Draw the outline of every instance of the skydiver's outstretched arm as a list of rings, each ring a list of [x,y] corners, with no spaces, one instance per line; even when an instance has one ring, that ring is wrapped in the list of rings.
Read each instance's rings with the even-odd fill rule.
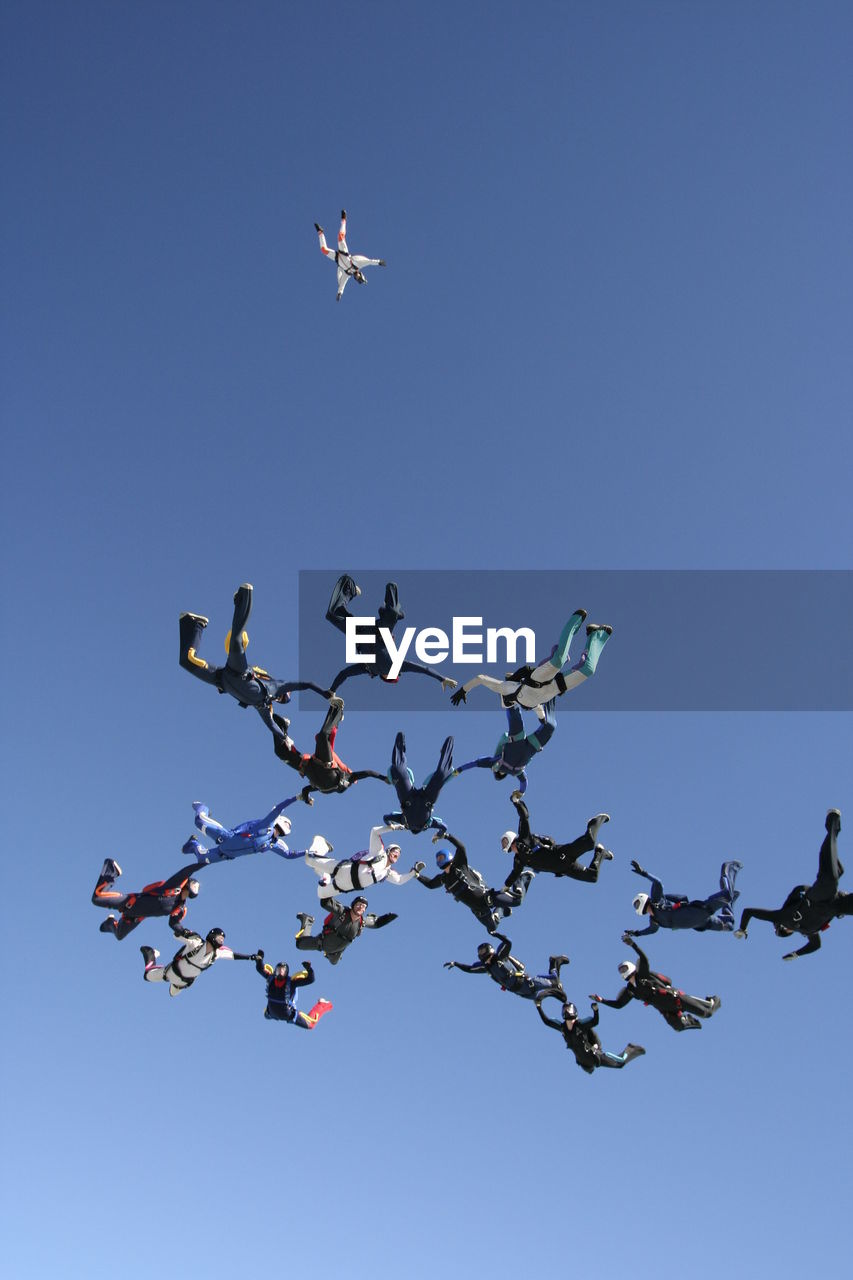
[[[744,908],[736,936],[741,937],[746,937],[748,926],[752,918],[768,922],[774,925],[781,924],[789,928],[791,927],[791,913],[787,909],[794,893],[799,897],[799,887],[791,893],[782,908],[776,910],[755,908]]]
[[[502,961],[508,958],[512,959],[510,954],[511,950],[511,941],[504,935],[496,931],[493,936],[501,939],[501,944],[495,955],[495,961]],[[516,966],[523,970],[524,965],[519,965],[519,962],[515,961]]]
[[[323,698],[328,700],[329,696],[333,691],[328,688],[324,688],[310,681],[304,682],[284,682],[279,686],[278,695],[275,701],[287,701],[293,692],[300,692],[308,690],[313,691]],[[281,697],[282,693],[286,694],[287,698]]]
[[[642,868],[636,860],[632,860],[631,867],[635,874],[650,881],[651,887],[649,896],[654,901],[661,899],[664,895],[663,885],[659,879]]]
[[[531,841],[532,837],[529,819],[529,812],[520,790],[516,790],[511,793],[510,799],[517,812],[518,818],[518,838],[525,842]]]
[[[392,912],[377,916],[374,914],[366,914],[363,918],[363,923],[365,928],[377,929],[382,928],[397,918],[397,913]]]
[[[451,701],[454,706],[467,701],[467,694],[479,685],[491,690],[500,697],[507,697],[518,691],[519,680],[499,680],[485,673],[481,673],[462,685],[452,697]]]
[[[443,886],[446,878],[443,872],[439,872],[434,877],[425,877],[419,874],[417,877],[419,883],[431,890],[433,890]]]
[[[786,954],[782,957],[785,961],[809,954],[821,948],[821,941],[819,933],[808,935],[807,943],[802,947],[792,952]]]
[[[650,918],[647,927],[641,930],[625,930],[625,938],[634,938],[642,936],[648,936],[654,934],[659,930],[659,926],[653,918]]]
[[[630,1001],[632,997],[631,991],[626,983],[622,990],[615,999],[608,999],[596,995],[594,999],[607,1006],[616,1009],[624,1008]]]
[[[445,969],[456,968],[468,974],[483,974],[487,973],[485,966],[479,961],[472,965],[469,965],[462,962],[450,961],[444,964]]]
[[[303,801],[303,795],[300,793],[281,802],[272,809],[261,821],[262,827],[271,827],[276,818],[280,816],[286,809],[295,803]]]
[[[468,864],[466,848],[460,841],[449,832],[445,830],[434,837],[434,841],[439,838],[445,840],[454,846],[455,850],[453,857],[454,866],[458,868],[466,868]]]
[[[382,781],[390,786],[389,778],[384,774],[371,770],[352,771],[348,776],[351,784],[367,778],[371,778]]]

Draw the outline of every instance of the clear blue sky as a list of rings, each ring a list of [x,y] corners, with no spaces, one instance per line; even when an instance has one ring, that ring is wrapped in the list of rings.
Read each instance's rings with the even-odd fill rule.
[[[370,904],[401,917],[317,975],[335,1010],[311,1036],[264,1022],[262,984],[249,965],[221,965],[178,1001],[142,982],[138,940],[169,950],[169,933],[156,923],[116,947],[88,900],[104,856],[117,857],[132,888],[175,870],[197,798],[227,823],[258,816],[293,788],[255,716],[192,682],[177,666],[178,611],[208,612],[210,654],[219,651],[236,585],[254,582],[253,657],[285,677],[297,669],[297,571],[396,567],[413,569],[850,568],[851,8],[840,2],[533,4],[55,3],[9,0],[3,12],[2,405],[6,437],[4,597],[14,674],[7,681],[4,967],[6,1154],[3,1197],[15,1277],[149,1277],[167,1268],[266,1277],[294,1268],[367,1277],[666,1276],[846,1274],[851,924],[835,924],[818,955],[787,966],[768,926],[749,937],[657,935],[649,955],[687,991],[721,993],[722,1012],[697,1035],[676,1037],[651,1010],[602,1011],[605,1046],[641,1041],[648,1055],[624,1072],[585,1077],[528,1005],[441,964],[472,957],[481,933],[462,907],[416,886],[376,889]],[[596,888],[539,878],[512,926],[514,949],[535,972],[551,951],[567,950],[569,994],[616,993],[637,857],[677,892],[708,893],[724,856],[743,860],[741,904],[778,905],[793,884],[813,878],[826,808],[843,808],[842,859],[852,862],[850,714],[574,714],[565,706],[555,742],[536,764],[529,796],[537,828],[570,838],[601,808],[615,855]],[[208,870],[191,922],[224,925],[235,948],[293,959],[294,914],[317,900],[306,868],[260,857]],[[437,696],[435,713],[351,713],[341,732],[344,758],[385,768],[396,729],[406,728],[415,772],[423,776],[451,728],[462,759],[491,747],[501,719],[452,711]],[[507,791],[480,773],[456,781],[442,812],[491,882],[507,873],[496,839],[512,817]],[[293,837],[322,832],[341,850],[363,847],[388,793],[372,783],[298,813]],[[317,251],[314,220],[334,233],[342,204],[350,211],[350,247],[389,262],[336,305],[334,272]],[[821,636],[852,619],[791,612],[806,664],[821,662]],[[305,706],[293,718],[299,738],[310,738],[319,713]],[[405,865],[433,851],[423,836],[404,840]],[[731,644],[745,643],[749,619],[732,618]],[[570,608],[596,600],[554,599],[557,626]],[[649,627],[668,623],[648,600]]]

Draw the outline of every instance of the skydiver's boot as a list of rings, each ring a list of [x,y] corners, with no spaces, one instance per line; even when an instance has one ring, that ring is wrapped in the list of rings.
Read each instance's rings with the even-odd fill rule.
[[[568,956],[562,954],[549,957],[549,975],[553,975],[558,986],[560,982],[560,971],[562,966],[570,963]]]
[[[587,836],[595,843],[597,839],[601,826],[610,821],[609,815],[605,813],[600,813],[589,819],[587,826]]]
[[[147,970],[154,966],[155,961],[160,955],[159,951],[149,946],[142,945],[140,949],[145,965],[145,969]]]
[[[825,821],[825,827],[828,832],[835,826],[839,833],[841,829],[841,811],[838,809],[830,809],[827,813]]]
[[[564,666],[569,656],[571,641],[587,617],[587,610],[579,609],[574,611],[564,626],[557,643],[552,650],[549,660],[554,667],[558,670]]]
[[[645,1050],[642,1046],[629,1043],[623,1051],[622,1055],[625,1065],[635,1058],[645,1055]]]
[[[195,836],[191,836],[182,846],[181,851],[184,855],[193,855],[199,858],[204,856],[206,852],[205,848]]]
[[[99,927],[99,931],[103,933],[112,933],[115,937],[117,923],[115,915],[109,914]]]
[[[361,594],[361,589],[350,575],[342,574],[334,585],[326,612],[326,620],[330,622],[340,630],[345,632],[346,620],[349,616],[348,605]]]
[[[118,863],[113,859],[108,858],[104,860],[99,882],[111,883],[122,874],[122,870]]]
[[[377,614],[377,621],[379,626],[392,630],[396,623],[404,620],[405,614],[399,603],[399,595],[397,583],[390,582],[386,584],[384,601]]]
[[[613,853],[607,849],[602,844],[598,843],[595,847],[593,860],[590,865],[597,873],[603,860],[613,860]]]
[[[701,1029],[701,1022],[696,1018],[689,1014],[682,1014],[678,1023],[674,1024],[675,1029],[681,1031],[691,1029]]]
[[[296,915],[300,923],[300,929],[296,936],[299,937],[305,933],[309,933],[314,923],[314,917],[308,913],[301,912]]]
[[[602,651],[612,632],[612,626],[592,623],[587,625],[586,629],[587,641],[587,646],[577,670],[586,677],[594,675]]]
[[[184,612],[179,615],[180,664],[191,669],[200,666],[206,668],[207,664],[196,656],[196,650],[199,644],[203,630],[207,627],[209,620],[204,616],[188,612]]]
[[[321,997],[320,997],[308,1013],[304,1015],[308,1024],[308,1029],[313,1029],[322,1016],[333,1009],[333,1003]]]

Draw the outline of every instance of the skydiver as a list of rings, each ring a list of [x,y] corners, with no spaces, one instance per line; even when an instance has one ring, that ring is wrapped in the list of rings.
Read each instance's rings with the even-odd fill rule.
[[[654,934],[659,928],[676,929],[691,929],[695,931],[731,931],[735,927],[732,905],[740,895],[734,888],[737,872],[743,867],[739,861],[727,861],[722,864],[720,875],[720,890],[704,900],[689,900],[685,895],[668,895],[664,893],[661,881],[644,870],[636,860],[632,860],[631,867],[635,873],[651,882],[650,894],[641,893],[636,895],[632,904],[637,915],[650,917],[647,927],[642,930],[626,930],[627,935],[636,937]]]
[[[507,888],[515,884],[525,867],[530,867],[537,872],[548,872],[558,877],[565,876],[591,883],[597,882],[601,861],[613,859],[613,854],[596,840],[600,827],[609,820],[609,815],[600,813],[589,820],[585,834],[570,843],[558,844],[550,837],[531,833],[528,810],[519,791],[515,790],[510,798],[518,813],[518,834],[507,830],[500,839],[503,851],[513,855],[513,867],[505,882]],[[591,851],[594,855],[589,867],[577,867],[577,858]]]
[[[186,941],[167,966],[158,966],[154,963],[160,952],[149,946],[139,947],[145,964],[143,976],[146,981],[169,982],[169,996],[175,996],[192,985],[199,975],[214,964],[217,959],[250,960],[255,962],[259,956],[236,953],[224,945],[225,933],[221,928],[212,928],[204,937],[178,925],[173,931]]]
[[[313,1030],[320,1018],[334,1006],[321,996],[307,1014],[296,1009],[298,988],[312,984],[316,979],[310,962],[305,961],[301,970],[290,976],[288,964],[280,962],[273,967],[264,963],[264,950],[258,950],[256,964],[257,971],[266,981],[267,1004],[264,1014],[265,1019],[282,1021],[303,1029]]]
[[[339,963],[345,950],[361,933],[364,928],[382,928],[397,918],[397,913],[386,913],[380,916],[366,913],[367,899],[359,895],[347,906],[333,897],[326,899],[323,905],[329,908],[329,913],[325,919],[320,934],[315,936],[310,932],[315,918],[304,911],[296,914],[301,926],[295,940],[297,949],[321,951],[332,965]]]
[[[433,840],[447,839],[456,849],[452,856],[445,850],[439,850],[435,856],[440,872],[429,879],[417,873],[418,881],[430,890],[442,888],[456,900],[466,906],[484,926],[489,933],[496,934],[499,923],[513,911],[523,900],[535,873],[529,870],[520,873],[515,887],[498,890],[487,887],[480,873],[469,866],[465,846],[448,832],[438,832]]]
[[[620,1010],[633,999],[637,999],[657,1010],[672,1029],[679,1032],[689,1029],[701,1029],[700,1019],[710,1018],[720,1007],[721,1003],[719,996],[708,996],[704,999],[687,995],[674,987],[667,976],[651,970],[646,955],[628,934],[623,934],[623,941],[634,950],[639,958],[638,963],[628,960],[622,961],[617,967],[626,984],[617,998],[608,1000],[597,994],[590,995],[590,999]]]
[[[557,994],[565,998],[560,979],[561,966],[570,963],[566,955],[550,956],[549,961],[549,971],[547,975],[528,975],[523,964],[510,954],[512,945],[510,940],[500,933],[495,933],[496,937],[502,940],[497,950],[490,943],[481,943],[477,949],[478,960],[472,965],[454,961],[445,962],[443,967],[447,969],[456,968],[468,974],[486,974],[503,989],[517,995],[524,999],[535,1000],[540,995],[543,999],[546,994]]]
[[[520,793],[525,793],[528,784],[526,766],[550,739],[556,729],[555,698],[534,709],[541,723],[534,732],[525,735],[522,713],[516,705],[507,709],[507,730],[498,741],[493,755],[476,759],[461,766],[454,771],[454,776],[473,768],[490,768],[498,781],[510,775],[518,779]]]
[[[375,647],[375,661],[371,663],[363,661],[345,666],[335,677],[329,689],[334,693],[349,677],[365,674],[372,678],[379,677],[382,681],[395,683],[399,677],[390,678],[393,660],[384,640],[379,634],[379,628],[383,628],[392,634],[397,623],[406,617],[399,603],[397,584],[389,581],[386,585],[384,602],[379,608],[376,619],[376,628],[372,642]],[[342,575],[335,584],[325,618],[340,631],[346,634],[346,619],[353,617],[348,608],[352,600],[361,594],[361,590],[350,575]],[[456,680],[446,677],[424,665],[406,660],[400,666],[400,674],[423,674],[441,683],[442,690],[456,688]],[[366,646],[369,642],[366,637],[362,642]]]
[[[324,256],[335,261],[337,268],[337,282],[338,286],[337,301],[341,301],[348,279],[353,278],[360,284],[366,284],[367,280],[363,273],[364,268],[370,266],[387,266],[383,259],[371,259],[361,255],[353,255],[349,253],[346,238],[346,210],[341,211],[341,224],[337,240],[337,250],[332,250],[327,247],[323,228],[315,222],[315,228],[318,234],[320,249]]]
[[[841,828],[841,815],[839,809],[830,809],[825,818],[826,835],[820,849],[818,874],[812,886],[798,885],[792,891],[778,910],[747,908],[743,911],[739,927],[734,936],[738,938],[746,938],[749,921],[753,918],[773,923],[777,937],[789,937],[796,932],[808,938],[804,946],[782,956],[787,961],[814,952],[821,947],[820,933],[829,928],[833,919],[853,915],[853,894],[838,890],[839,880],[844,871],[837,849],[837,837]]]
[[[374,778],[388,784],[388,779],[384,774],[370,770],[353,771],[339,758],[334,749],[338,727],[343,719],[344,701],[333,694],[322,726],[315,737],[315,750],[312,755],[299,752],[289,734],[290,721],[274,713],[271,718],[275,753],[278,758],[301,774],[308,781],[300,796],[308,803],[311,792],[318,791],[325,794],[343,792],[350,786],[365,778]]]
[[[467,701],[467,694],[478,684],[498,694],[505,709],[515,705],[528,709],[533,709],[575,688],[595,673],[600,655],[612,632],[612,626],[599,624],[587,624],[587,644],[579,660],[565,675],[562,670],[568,660],[571,641],[587,616],[586,610],[578,609],[571,615],[548,659],[532,667],[523,666],[500,680],[482,672],[460,687],[451,697],[451,704],[456,705]]]
[[[393,869],[401,854],[400,845],[394,842],[385,843],[381,836],[400,828],[396,825],[376,826],[371,829],[368,849],[362,854],[349,859],[337,860],[331,857],[332,847],[321,837],[316,837],[305,857],[306,865],[319,875],[318,896],[322,899],[359,889],[366,889],[383,880],[398,886],[409,882],[426,864],[418,861],[409,872],[400,873]]]
[[[244,582],[234,595],[234,610],[231,628],[224,641],[228,658],[224,667],[212,667],[196,653],[201,636],[209,621],[207,617],[189,612],[182,613],[179,618],[180,640],[180,665],[203,682],[214,685],[220,693],[227,693],[236,699],[241,707],[253,706],[270,728],[271,707],[272,703],[288,703],[292,692],[310,689],[327,699],[331,693],[310,682],[285,682],[277,680],[261,667],[248,665],[246,655],[249,639],[245,627],[251,612],[253,586]]]
[[[195,856],[200,864],[205,865],[249,854],[271,851],[286,859],[296,859],[305,856],[305,850],[297,851],[290,850],[284,839],[292,830],[290,819],[282,812],[297,801],[313,804],[313,798],[299,794],[280,803],[263,818],[242,823],[231,829],[226,828],[210,816],[209,808],[201,802],[193,802],[192,806],[195,812],[195,825],[205,835],[214,839],[216,847],[208,848],[192,835],[182,847],[182,853]]]
[[[168,917],[169,926],[174,930],[186,916],[186,899],[196,897],[200,888],[199,882],[191,878],[185,867],[166,880],[150,883],[137,893],[121,894],[113,888],[115,882],[122,874],[121,867],[112,859],[106,858],[92,897],[93,905],[122,912],[118,921],[112,911],[99,927],[101,932],[113,934],[118,941],[122,940],[145,919],[156,917]]]
[[[383,817],[386,824],[399,824],[414,835],[428,829],[446,830],[445,824],[437,815],[433,815],[433,807],[445,783],[455,772],[452,765],[453,737],[447,737],[442,745],[436,770],[427,777],[421,787],[415,787],[413,773],[407,766],[405,734],[398,732],[393,748],[388,780],[394,785],[401,808]]]
[[[645,1054],[645,1049],[641,1046],[629,1043],[619,1056],[604,1051],[599,1038],[593,1029],[597,1026],[599,1020],[598,1003],[592,1002],[592,1016],[586,1019],[579,1019],[577,1007],[565,998],[562,992],[544,990],[535,997],[536,1009],[546,1026],[561,1032],[567,1048],[573,1053],[577,1064],[588,1074],[592,1074],[596,1068],[603,1067],[620,1069],[635,1058]],[[546,1015],[542,1008],[543,1001],[551,996],[563,999],[561,1020],[557,1021]]]

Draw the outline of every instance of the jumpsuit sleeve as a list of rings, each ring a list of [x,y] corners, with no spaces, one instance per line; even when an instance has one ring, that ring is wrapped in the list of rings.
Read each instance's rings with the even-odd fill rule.
[[[814,952],[821,948],[821,941],[819,933],[808,935],[807,943],[790,955],[803,956]]]
[[[538,1001],[536,1001],[536,1007],[540,1017],[547,1027],[560,1031],[562,1028],[561,1023],[551,1018],[545,1014],[542,1008],[542,1004]]]
[[[615,999],[608,999],[602,998],[601,1003],[611,1008],[620,1009],[627,1005],[632,998],[630,990],[626,984],[623,989]]]
[[[315,975],[312,967],[303,961],[303,968],[297,973],[291,976],[291,982],[294,987],[311,985],[315,980]]]
[[[449,843],[453,845],[456,851],[452,860],[454,864],[457,868],[466,868],[468,865],[466,848],[462,843],[448,832],[445,832],[444,837]]]
[[[300,794],[289,798],[275,806],[267,815],[258,822],[258,829],[270,828],[277,817],[286,809],[297,801],[301,799]]]
[[[638,980],[648,978],[651,972],[649,962],[647,956],[637,944],[633,942],[633,948],[638,956],[639,960],[637,974]]]
[[[495,933],[495,936],[501,938],[501,945],[496,951],[494,959],[499,962],[512,957],[510,957],[511,941],[503,935]]]
[[[441,887],[446,879],[442,871],[432,877],[425,877],[422,875],[418,877],[419,883],[425,887],[432,890]]]
[[[465,964],[461,962],[454,962],[454,967],[468,974],[483,974],[487,972],[486,968],[479,961],[472,965]]]
[[[368,856],[375,857],[379,855],[383,852],[385,847],[382,838],[383,835],[392,831],[394,829],[389,825],[379,825],[373,827],[370,832],[368,847]]]
[[[399,873],[392,868],[388,870],[386,878],[389,883],[399,886],[406,883],[415,877],[414,869],[404,873]]]
[[[512,870],[506,879],[504,883],[505,888],[511,887],[518,879],[524,870],[526,865],[523,857],[516,855],[514,857]]]
[[[632,936],[635,937],[645,936],[653,934],[658,931],[660,926],[651,918],[648,925],[644,930],[632,931]]]
[[[518,816],[518,838],[526,842],[531,840],[531,831],[529,821],[529,811],[523,799],[520,798],[511,800],[516,809]]]
[[[491,768],[498,760],[498,756],[489,756],[476,759],[454,769],[454,776],[474,768]]]

